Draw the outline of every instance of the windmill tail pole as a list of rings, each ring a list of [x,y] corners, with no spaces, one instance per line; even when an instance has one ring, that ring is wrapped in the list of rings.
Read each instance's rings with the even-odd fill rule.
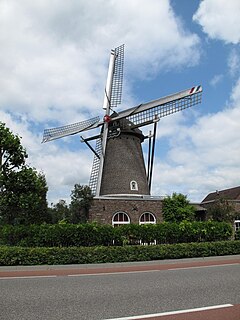
[[[89,144],[87,140],[86,139],[85,140],[83,136],[79,136],[81,137],[81,142],[84,142],[94,154],[97,158],[101,158],[100,157],[93,147]]]
[[[103,129],[102,138],[102,152],[100,158],[100,162],[98,178],[96,193],[96,196],[99,196],[100,194],[101,183],[103,170],[104,159],[106,147],[108,131],[108,123],[110,119],[109,114],[110,116],[110,105],[111,101],[110,100],[112,88],[113,77],[115,60],[115,52],[113,49],[111,52],[109,64],[107,80],[106,84],[104,100],[103,107],[106,111],[105,112]]]
[[[149,139],[148,154],[148,161],[147,170],[148,168],[147,175],[147,181],[149,181],[150,171],[151,156],[152,140],[152,133],[150,130],[149,135]]]
[[[151,156],[151,160],[149,174],[149,191],[151,195],[152,176],[153,172],[154,155],[155,151],[156,131],[157,133],[157,124],[160,119],[156,117],[156,120],[155,118],[154,123],[153,138],[152,145]]]

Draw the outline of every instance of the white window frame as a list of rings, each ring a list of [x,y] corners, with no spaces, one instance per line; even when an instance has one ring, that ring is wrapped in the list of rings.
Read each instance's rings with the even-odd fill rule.
[[[240,231],[240,220],[235,220],[234,223],[234,227],[236,233],[239,229]]]
[[[115,213],[112,218],[112,226],[114,226],[112,227],[126,224],[130,224],[130,218],[128,214],[126,212],[122,211],[119,211]],[[116,215],[120,215],[118,214],[122,214],[127,216],[128,220],[129,221],[114,221],[114,217],[115,219]]]
[[[156,224],[156,219],[155,215],[151,212],[147,211],[147,212],[142,213],[139,218],[139,225],[152,224]],[[154,221],[143,221],[142,223],[141,218],[143,215],[147,214],[151,215],[154,219]],[[140,240],[140,244],[143,245],[148,245],[148,243],[142,242],[144,241]],[[151,245],[156,245],[157,243],[155,239],[152,243],[149,243]]]
[[[130,183],[130,190],[133,191],[138,191],[138,185],[136,181],[134,180],[133,179]]]
[[[139,225],[146,224],[156,224],[156,219],[155,215],[151,212],[144,212],[144,214],[143,212],[139,218]],[[147,214],[151,215],[154,219],[154,221],[141,221],[141,217],[144,215]]]

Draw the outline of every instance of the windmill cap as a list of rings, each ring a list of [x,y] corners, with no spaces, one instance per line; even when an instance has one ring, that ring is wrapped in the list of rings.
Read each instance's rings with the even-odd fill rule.
[[[124,118],[114,121],[114,118],[112,118],[112,120],[109,124],[109,129],[114,128],[120,128],[122,134],[128,134],[138,136],[142,142],[144,140],[144,136],[142,132],[139,128],[133,128],[131,127],[135,125],[131,122],[131,121],[125,118]]]

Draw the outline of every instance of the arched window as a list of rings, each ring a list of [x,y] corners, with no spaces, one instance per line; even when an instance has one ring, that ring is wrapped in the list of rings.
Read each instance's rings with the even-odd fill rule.
[[[112,219],[112,223],[113,227],[115,227],[125,224],[130,224],[130,217],[124,212],[119,212],[115,213]]]
[[[140,225],[147,224],[156,224],[156,219],[154,215],[150,212],[146,212],[142,214],[139,219],[139,223]],[[140,240],[140,244],[145,245],[155,245],[157,244],[156,240],[152,240],[152,242],[147,242]]]
[[[144,213],[140,216],[139,223],[140,224],[156,224],[156,219],[154,215],[150,212],[146,212]]]
[[[138,186],[137,182],[133,180],[133,181],[130,182],[130,190],[134,191],[138,191]]]

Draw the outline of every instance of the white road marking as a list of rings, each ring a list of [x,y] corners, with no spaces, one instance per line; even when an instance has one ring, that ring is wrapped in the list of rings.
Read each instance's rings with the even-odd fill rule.
[[[129,271],[110,272],[95,273],[83,274],[75,274],[67,275],[70,277],[92,276],[109,275],[119,275],[133,273],[131,274],[138,273],[147,273],[165,271],[170,271],[185,270],[199,268],[219,267],[228,266],[239,265],[239,263],[233,263],[231,264],[217,265],[199,266],[186,267],[182,268],[180,267],[178,268],[162,269],[145,270]]]
[[[205,268],[222,267],[238,265],[240,265],[240,263],[233,263],[231,264],[223,264],[215,265],[197,266],[181,267],[165,269],[142,270],[130,271],[124,271],[95,273],[79,274],[54,275],[50,275],[22,276],[18,276],[0,277],[0,280],[19,279],[25,279],[44,278],[54,278],[59,276],[76,277],[98,276],[115,275],[132,274],[143,273],[147,273],[165,271],[172,271],[185,270],[194,269]]]
[[[173,268],[168,269],[168,271],[186,270],[192,269],[207,268],[219,267],[223,267],[230,266],[239,265],[239,263],[234,263],[230,264],[224,264],[214,265],[198,266],[187,267]]]
[[[173,315],[185,313],[190,313],[200,311],[205,311],[215,309],[217,309],[230,307],[234,306],[231,304],[223,304],[225,305],[220,305],[204,307],[197,308],[191,309],[182,310],[174,311],[159,313],[144,315],[134,316],[118,318],[106,319],[104,320],[131,320],[146,319],[154,317],[160,317],[169,315]]]
[[[70,277],[74,277],[91,276],[112,275],[118,275],[127,274],[132,273],[130,274],[139,273],[144,273],[155,272],[164,271],[162,270],[155,269],[153,270],[145,270],[131,271],[127,271],[111,272],[94,273],[84,274],[71,274],[67,276]]]

